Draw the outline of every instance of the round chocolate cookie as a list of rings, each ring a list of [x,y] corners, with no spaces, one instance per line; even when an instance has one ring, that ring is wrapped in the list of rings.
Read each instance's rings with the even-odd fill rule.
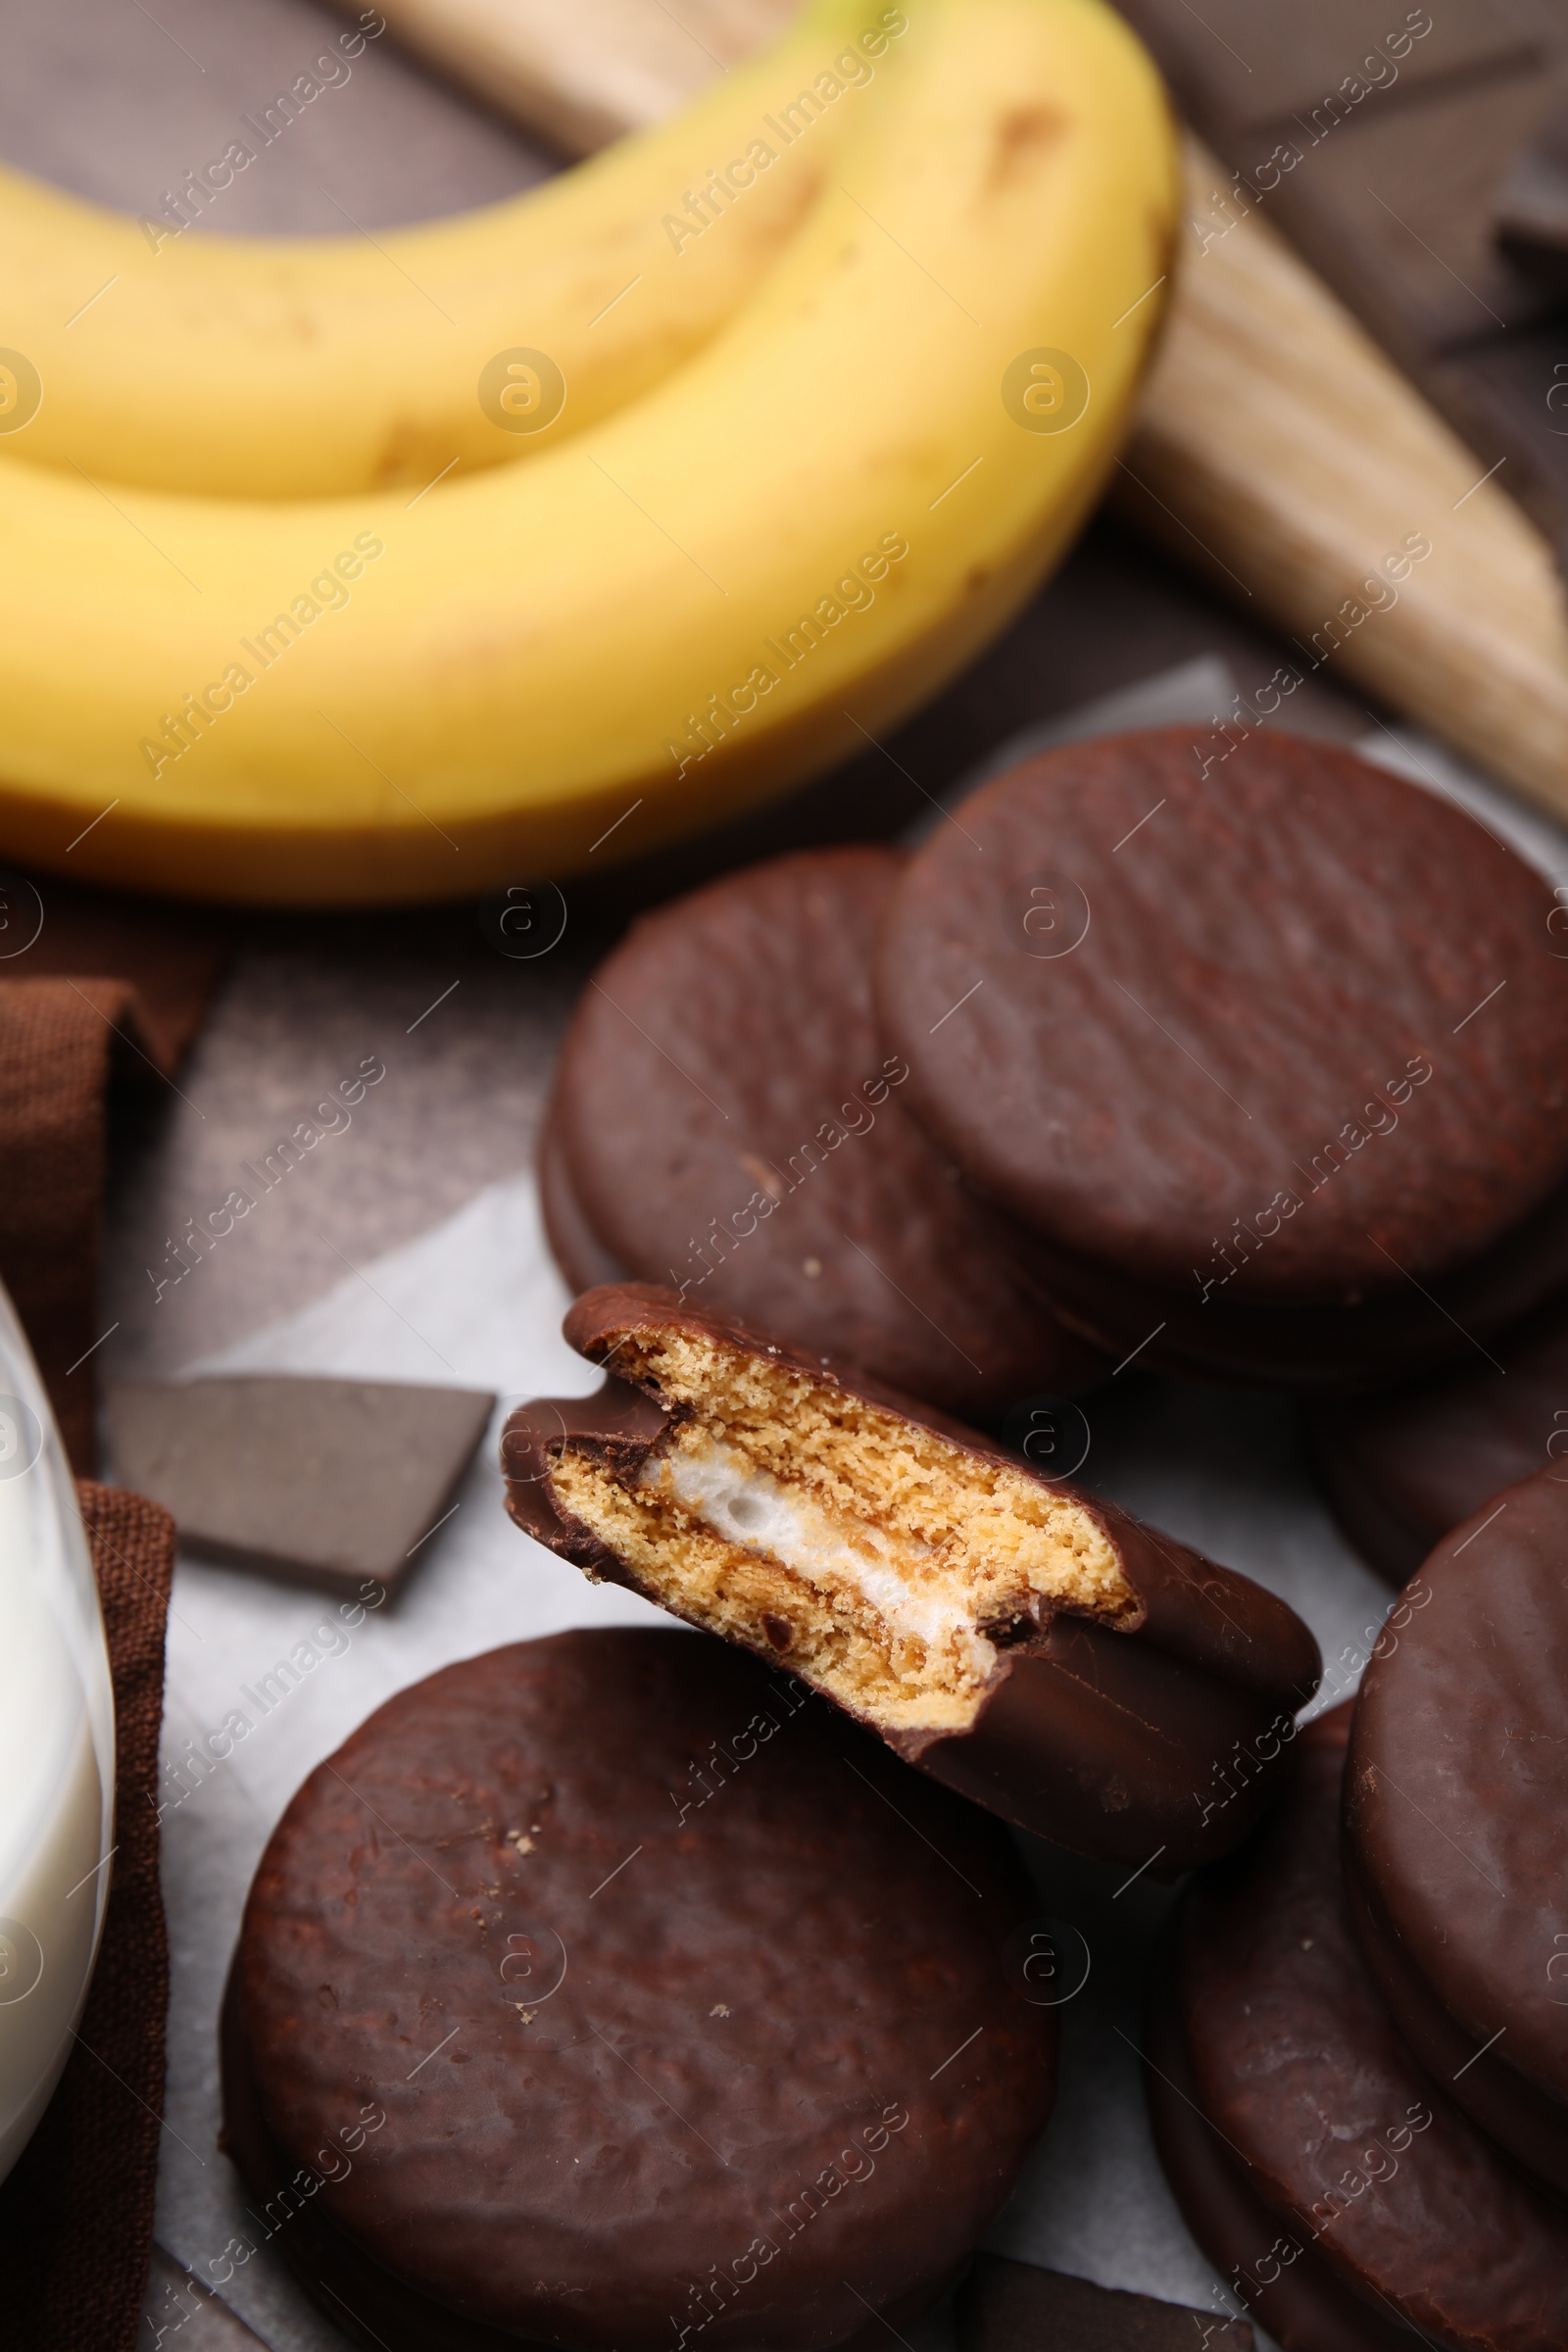
[[[878,2313],[912,2316],[944,2291],[1004,2198],[1052,2104],[1056,2028],[1006,1970],[1007,1939],[1031,1908],[1031,1889],[1004,1832],[885,1754],[805,1690],[750,1659],[683,1631],[574,1631],[447,1667],[384,1704],[297,1792],[268,1845],[249,1897],[234,1967],[225,2050],[225,2133],[286,2259],[356,2341],[400,2352],[466,2352],[522,2339],[594,2352],[706,2342],[769,2352],[812,2352],[847,2342]]]
[[[1200,774],[1189,730],[1172,728],[1070,745],[1016,766],[963,804],[963,836],[940,827],[901,882],[878,951],[875,996],[884,1039],[910,1066],[906,1102],[975,1187],[1017,1221],[1020,1254],[1044,1295],[1118,1355],[1307,1387],[1365,1386],[1458,1355],[1471,1333],[1502,1328],[1568,1276],[1568,965],[1554,954],[1546,881],[1447,803],[1333,747],[1278,734],[1254,735]]]
[[[856,848],[797,853],[729,876],[641,919],[585,989],[563,1049],[542,1153],[543,1200],[552,1247],[575,1288],[622,1276],[665,1283],[696,1303],[786,1335],[805,1349],[859,1362],[877,1378],[970,1417],[992,1417],[1025,1393],[1080,1390],[1109,1367],[1027,1295],[985,1208],[904,1109],[906,1063],[878,1041],[870,1009],[870,963],[880,923],[905,861],[891,849]]]
[[[1341,1866],[1341,1793],[1351,1707],[1347,1703],[1299,1735],[1283,1802],[1248,1848],[1196,1880],[1178,1918],[1151,2007],[1146,2082],[1157,2145],[1172,2188],[1195,2234],[1250,2311],[1290,2352],[1392,2352],[1419,2341],[1452,2352],[1557,2352],[1568,2339],[1568,2210],[1513,2167],[1413,2060],[1365,1967],[1350,1925]]]
[[[588,1225],[572,1190],[563,1148],[554,1122],[548,1111],[539,1136],[537,1169],[543,1221],[554,1257],[569,1288],[576,1293],[623,1278],[619,1267]]]
[[[1568,2193],[1568,1483],[1549,1470],[1495,1496],[1441,1544],[1404,1591],[1397,1642],[1379,1645],[1364,1679],[1354,1725],[1347,1795],[1347,1870],[1357,1931],[1369,1965],[1411,2046],[1484,2129],[1533,2170]]]
[[[564,1318],[567,1341],[613,1375],[589,1398],[535,1400],[511,1414],[501,1444],[511,1515],[527,1534],[594,1578],[615,1581],[800,1676],[907,1759],[1002,1817],[1081,1852],[1169,1876],[1236,1845],[1264,1807],[1298,1710],[1316,1690],[1321,1659],[1310,1632],[1280,1597],[905,1396],[641,1284],[587,1292]]]
[[[1331,1505],[1345,1532],[1371,1564],[1397,1586],[1411,1576],[1439,1541],[1501,1491],[1536,1474],[1568,1453],[1568,1300],[1558,1295],[1523,1324],[1488,1342],[1486,1359],[1476,1353],[1464,1368],[1371,1398],[1323,1401],[1313,1412],[1309,1428],[1315,1458]]]

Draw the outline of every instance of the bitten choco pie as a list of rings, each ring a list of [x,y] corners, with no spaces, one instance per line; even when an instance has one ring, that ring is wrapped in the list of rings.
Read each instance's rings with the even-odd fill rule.
[[[1047,1478],[933,1410],[643,1285],[588,1292],[565,1318],[567,1340],[613,1375],[595,1397],[537,1401],[512,1414],[502,1443],[510,1512],[522,1529],[592,1576],[620,1583],[797,1674],[916,1764],[1005,1818],[1087,1853],[1171,1873],[1232,1846],[1258,1815],[1297,1709],[1315,1690],[1321,1661],[1310,1633],[1281,1599],[1107,1504]]]

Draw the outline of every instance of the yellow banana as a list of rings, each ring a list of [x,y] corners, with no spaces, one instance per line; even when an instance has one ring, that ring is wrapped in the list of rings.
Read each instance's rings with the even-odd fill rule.
[[[641,401],[530,464],[431,491],[281,508],[101,491],[43,467],[0,466],[0,846],[15,858],[87,877],[242,903],[368,903],[460,895],[630,856],[861,748],[953,675],[1009,618],[1076,530],[1110,467],[1160,313],[1178,198],[1175,144],[1158,78],[1131,33],[1101,0],[906,0],[909,28],[869,90],[835,183],[734,325]]]
[[[508,203],[419,228],[317,240],[236,239],[115,215],[0,169],[0,456],[79,468],[95,479],[228,496],[289,499],[427,483],[449,466],[466,471],[539,452],[638,397],[725,324],[805,217],[889,46],[882,0],[816,0],[777,49],[724,76],[681,116]],[[280,98],[272,118],[250,117],[183,209],[220,222],[222,185],[288,123]],[[841,95],[802,131],[800,100],[842,57]]]

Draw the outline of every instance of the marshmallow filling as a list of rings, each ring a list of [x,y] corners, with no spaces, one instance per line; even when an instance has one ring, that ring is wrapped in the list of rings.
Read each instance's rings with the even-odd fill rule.
[[[619,1469],[582,1441],[567,1439],[554,1458],[550,1482],[558,1506],[588,1527],[648,1592],[677,1615],[739,1642],[811,1682],[885,1732],[958,1732],[973,1724],[1004,1648],[1061,1607],[1115,1625],[1139,1612],[1112,1541],[1078,1498],[775,1358],[706,1334],[637,1331],[616,1348],[615,1367],[653,1389],[670,1414],[669,1426],[639,1465]]]

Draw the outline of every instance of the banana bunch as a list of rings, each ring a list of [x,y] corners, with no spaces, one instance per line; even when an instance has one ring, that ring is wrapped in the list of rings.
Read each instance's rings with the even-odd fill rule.
[[[0,466],[0,844],[22,861],[241,903],[381,903],[449,896],[631,855],[787,786],[893,725],[959,669],[1025,600],[1086,515],[1113,459],[1160,314],[1178,199],[1174,138],[1156,76],[1130,32],[1101,0],[823,0],[777,50],[671,124],[511,207],[386,243],[453,313],[404,344],[416,316],[374,249],[257,247],[223,293],[229,245],[151,255],[134,287],[167,324],[132,403],[129,361],[100,377],[73,349],[70,398],[40,365],[44,401]],[[37,196],[51,230],[83,261],[104,225],[84,209]],[[49,283],[43,245],[9,224],[0,282]]]
[[[636,398],[704,344],[746,298],[819,193],[850,109],[834,108],[811,136],[780,150],[722,239],[665,228],[695,205],[712,211],[711,166],[745,146],[865,15],[864,0],[816,0],[781,47],[730,74],[675,119],[512,201],[411,230],[317,239],[244,239],[186,234],[175,215],[136,221],[0,168],[0,341],[24,355],[43,396],[25,430],[7,435],[0,403],[0,456],[83,468],[91,477],[205,495],[287,499],[426,484],[446,466],[477,467],[527,456]],[[520,345],[548,353],[569,391],[558,419],[540,422],[475,397],[492,356]],[[215,207],[249,147],[236,141],[202,183]],[[199,220],[203,200],[185,190],[185,211]],[[265,130],[249,121],[255,162]]]

